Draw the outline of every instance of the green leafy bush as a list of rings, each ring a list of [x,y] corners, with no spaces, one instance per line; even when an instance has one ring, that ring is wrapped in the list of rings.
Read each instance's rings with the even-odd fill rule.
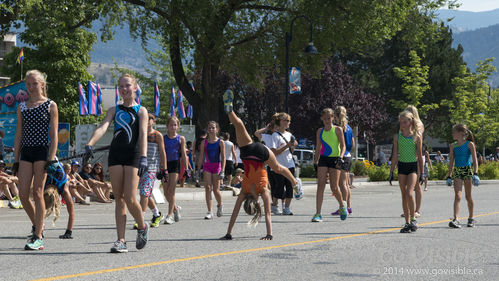
[[[483,180],[492,179],[499,179],[499,162],[495,162],[491,161],[486,163],[479,166],[478,173],[479,177]]]
[[[316,173],[313,165],[309,165],[311,166],[303,166],[300,171],[300,177],[305,178],[316,178]]]
[[[430,170],[430,180],[444,180],[447,178],[448,172],[448,164],[440,163],[437,163],[433,164],[433,170]]]
[[[355,176],[363,176],[367,175],[367,169],[365,165],[362,161],[358,161],[353,160],[351,167],[350,172],[354,173]]]
[[[389,177],[390,169],[385,163],[384,165],[380,166],[371,166],[367,169],[368,181],[372,182],[379,181],[387,181]]]

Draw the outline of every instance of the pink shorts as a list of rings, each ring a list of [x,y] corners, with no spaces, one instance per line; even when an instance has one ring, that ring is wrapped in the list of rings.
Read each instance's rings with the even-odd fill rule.
[[[221,171],[221,162],[214,163],[206,162],[205,162],[203,166],[204,173],[205,172],[207,172],[212,174],[216,174],[218,175]]]

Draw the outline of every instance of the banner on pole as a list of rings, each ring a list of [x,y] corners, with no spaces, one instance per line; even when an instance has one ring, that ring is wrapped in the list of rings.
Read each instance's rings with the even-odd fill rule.
[[[301,72],[300,68],[296,67],[291,67],[289,71],[289,93],[292,94],[300,94],[301,92]]]

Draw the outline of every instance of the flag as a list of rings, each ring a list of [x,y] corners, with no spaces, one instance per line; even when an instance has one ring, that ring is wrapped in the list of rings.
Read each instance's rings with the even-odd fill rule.
[[[155,82],[154,91],[154,103],[155,115],[156,117],[159,116],[160,110],[160,101],[159,99],[160,95],[159,88],[157,82]]]
[[[136,101],[140,106],[141,102],[141,95],[142,91],[139,85],[137,84],[136,99]]]
[[[97,84],[97,100],[96,111],[96,115],[98,116],[102,115],[102,94],[101,89],[99,84]]]
[[[116,84],[115,89],[115,106],[118,106],[119,96],[118,84],[117,86]]]
[[[189,104],[188,106],[188,110],[187,117],[191,119],[193,118],[193,109],[192,105]]]
[[[88,115],[88,104],[83,87],[79,81],[78,83],[79,102],[79,114],[82,116]]]
[[[88,82],[88,114],[91,115],[97,115],[97,87],[96,83],[89,81]]]
[[[177,109],[179,116],[180,119],[184,119],[186,116],[185,117],[185,112],[183,102],[183,97],[181,89],[180,91],[179,89],[178,94]]]
[[[18,63],[16,64],[21,64],[21,62],[24,58],[24,55],[23,48],[21,48],[20,52],[16,61]]]
[[[170,116],[175,116],[175,89],[176,88],[172,87],[171,94],[171,105]]]

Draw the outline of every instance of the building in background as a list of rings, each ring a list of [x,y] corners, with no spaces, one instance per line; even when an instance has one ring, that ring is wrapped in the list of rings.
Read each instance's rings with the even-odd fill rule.
[[[6,54],[12,51],[12,47],[16,46],[16,34],[12,33],[7,33],[0,42],[0,64],[1,66],[4,62],[4,58]],[[1,87],[11,82],[9,77],[4,77],[0,76],[0,87]]]

